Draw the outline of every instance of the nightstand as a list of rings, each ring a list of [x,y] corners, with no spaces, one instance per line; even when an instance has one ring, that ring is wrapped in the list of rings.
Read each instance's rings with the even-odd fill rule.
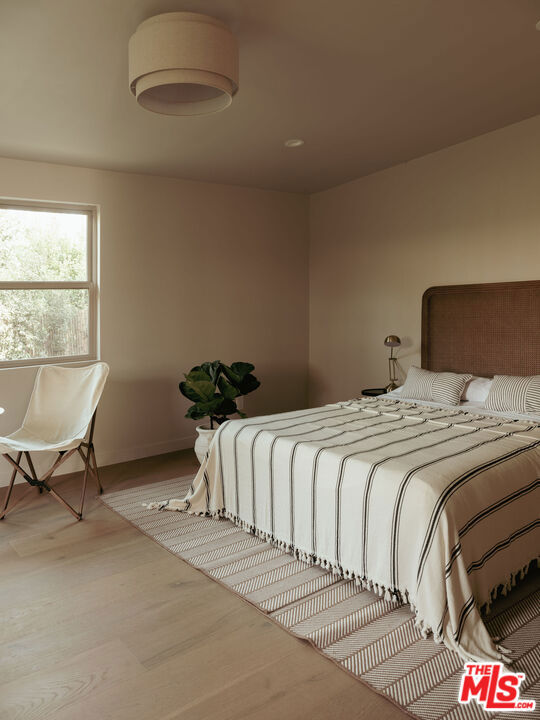
[[[384,394],[387,392],[386,388],[368,388],[363,390],[362,391],[362,396],[372,397]]]

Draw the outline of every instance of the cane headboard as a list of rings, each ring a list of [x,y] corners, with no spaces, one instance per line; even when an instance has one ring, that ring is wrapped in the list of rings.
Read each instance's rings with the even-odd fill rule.
[[[477,376],[491,377],[496,374],[521,375],[531,375],[540,374],[540,281],[513,282],[433,287],[424,292],[422,303],[422,367],[434,371],[470,372]]]

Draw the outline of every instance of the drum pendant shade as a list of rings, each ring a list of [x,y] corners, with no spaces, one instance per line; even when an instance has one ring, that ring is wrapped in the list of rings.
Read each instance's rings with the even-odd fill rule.
[[[197,115],[217,112],[229,106],[238,88],[238,50],[236,41],[228,27],[218,20],[202,14],[186,12],[171,12],[151,17],[139,25],[129,42],[129,76],[130,90],[141,106],[154,112],[172,115]]]

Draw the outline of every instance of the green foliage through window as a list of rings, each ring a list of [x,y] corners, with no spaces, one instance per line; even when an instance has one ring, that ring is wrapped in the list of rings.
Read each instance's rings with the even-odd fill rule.
[[[0,208],[0,360],[8,361],[85,355],[89,353],[89,315],[90,297],[87,252],[87,214],[8,208]],[[76,282],[84,286],[76,288],[62,287],[63,282]],[[9,287],[9,283],[37,283],[33,286]],[[57,287],[43,288],[42,283],[58,283]]]

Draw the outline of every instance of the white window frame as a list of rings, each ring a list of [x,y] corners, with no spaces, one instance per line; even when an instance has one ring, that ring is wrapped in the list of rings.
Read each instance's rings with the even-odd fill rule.
[[[47,358],[22,358],[15,360],[0,360],[0,369],[55,364],[82,363],[99,360],[99,295],[98,274],[99,270],[98,255],[98,207],[94,205],[48,201],[38,201],[0,198],[0,209],[24,210],[85,215],[87,219],[87,281],[0,281],[0,290],[41,289],[88,289],[89,307],[89,353],[81,355],[59,356]]]

